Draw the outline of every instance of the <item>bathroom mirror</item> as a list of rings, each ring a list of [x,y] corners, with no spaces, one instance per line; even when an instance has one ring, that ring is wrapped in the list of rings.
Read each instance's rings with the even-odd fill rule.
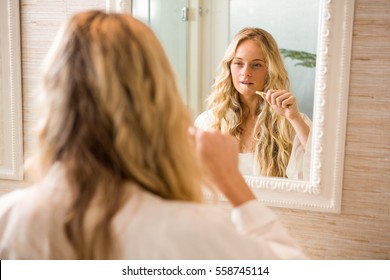
[[[352,32],[353,23],[354,1],[350,0],[337,1],[323,0],[320,4],[320,11],[317,48],[316,75],[313,114],[311,170],[309,181],[295,181],[283,179],[246,177],[247,181],[253,188],[259,197],[270,205],[327,212],[340,212],[342,188],[347,108],[349,81]]]
[[[258,197],[268,205],[273,206],[325,212],[340,212],[342,188],[347,109],[351,48],[354,7],[354,0],[342,0],[338,1],[320,0],[315,74],[313,116],[311,166],[310,179],[305,181],[293,180],[269,177],[255,177],[245,176],[246,180]],[[190,35],[189,48],[194,50],[199,56],[189,56],[187,60],[188,75],[200,76],[201,67],[192,62],[208,61],[208,57],[201,57],[202,53],[196,49],[203,44],[196,40],[201,37],[198,32],[194,35]],[[193,18],[200,18],[207,10],[202,4],[208,1],[194,0],[188,0],[185,12],[190,16],[188,29],[194,28]],[[131,12],[132,1],[106,0],[108,11]],[[194,91],[191,86],[187,92],[187,101],[193,101],[198,104],[202,103],[205,97],[200,85],[195,82]],[[224,16],[216,11],[214,19],[207,19],[213,24],[221,24],[220,18]],[[217,5],[224,2],[221,0],[214,0],[212,5]],[[201,29],[202,23],[196,23],[195,28]],[[286,0],[286,7],[292,3]],[[208,48],[213,48],[212,43]]]
[[[0,160],[0,179],[19,180],[23,180],[23,159],[22,114],[21,71],[20,44],[19,1],[8,0],[0,1],[0,66]]]

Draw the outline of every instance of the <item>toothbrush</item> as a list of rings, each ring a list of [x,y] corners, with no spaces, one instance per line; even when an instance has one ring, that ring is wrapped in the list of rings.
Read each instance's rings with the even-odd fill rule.
[[[265,98],[265,94],[267,93],[263,92],[254,90],[252,90],[255,94],[260,95],[264,100]]]
[[[241,84],[241,86],[242,88],[250,91],[256,94],[261,96],[264,100],[265,98],[266,93],[261,91],[254,90],[250,88],[246,85]]]

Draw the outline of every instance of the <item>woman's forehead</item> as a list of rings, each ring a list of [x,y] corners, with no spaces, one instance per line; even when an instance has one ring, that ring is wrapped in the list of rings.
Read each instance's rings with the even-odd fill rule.
[[[236,59],[249,60],[253,61],[254,60],[258,60],[265,61],[264,54],[262,48],[258,42],[254,40],[246,40],[244,41],[243,41],[237,46],[236,51],[234,57]]]

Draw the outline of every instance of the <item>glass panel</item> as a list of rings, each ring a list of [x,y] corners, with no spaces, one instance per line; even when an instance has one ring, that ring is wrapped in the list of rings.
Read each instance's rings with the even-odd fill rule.
[[[133,1],[132,12],[135,17],[149,24],[161,42],[178,78],[179,89],[180,89],[184,102],[187,102],[187,98],[186,94],[187,88],[187,54],[188,32],[188,20],[182,18],[184,14],[183,8],[187,8],[187,0],[151,0],[147,1],[143,0]]]
[[[149,25],[149,0],[133,0],[132,3],[132,15],[138,19]]]
[[[230,35],[231,39],[242,27],[258,27],[266,30],[271,33],[277,42],[285,58],[286,65],[291,81],[291,91],[297,98],[300,110],[312,119],[313,112],[315,74],[315,68],[317,44],[318,24],[320,1],[307,0],[285,1],[277,0],[273,1],[265,0],[230,0]]]

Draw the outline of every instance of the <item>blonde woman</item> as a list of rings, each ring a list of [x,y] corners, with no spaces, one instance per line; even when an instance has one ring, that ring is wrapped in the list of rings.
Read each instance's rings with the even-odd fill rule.
[[[212,92],[208,99],[208,111],[202,113],[196,120],[195,125],[202,129],[214,128],[234,136],[239,141],[240,149],[240,169],[243,175],[257,175],[281,177],[286,177],[294,179],[307,179],[310,171],[310,130],[311,122],[307,116],[299,112],[295,96],[290,93],[288,74],[285,67],[276,42],[272,36],[264,30],[257,28],[245,28],[238,32],[228,47],[220,64],[221,71],[216,77]]]
[[[0,259],[244,259],[304,258],[305,256],[271,211],[255,199],[237,168],[238,147],[233,137],[214,131],[208,132],[190,129],[192,121],[179,96],[174,75],[160,44],[149,28],[129,15],[123,14],[108,14],[98,11],[88,11],[73,16],[60,31],[46,61],[44,69],[36,155],[30,162],[30,170],[38,177],[32,187],[7,194],[0,198]],[[223,193],[232,205],[232,223],[217,206],[202,204],[202,180],[210,182]],[[220,159],[229,162],[222,165]]]

